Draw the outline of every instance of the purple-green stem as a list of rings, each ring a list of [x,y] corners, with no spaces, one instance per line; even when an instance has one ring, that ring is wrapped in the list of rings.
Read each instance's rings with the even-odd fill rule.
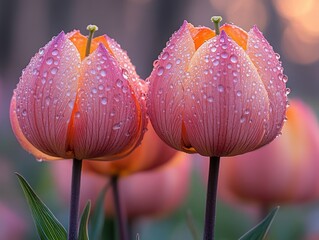
[[[73,158],[72,176],[71,191],[70,208],[69,225],[68,240],[77,240],[78,238],[78,222],[79,204],[80,190],[81,180],[82,160],[77,159]]]
[[[214,240],[215,227],[216,209],[216,201],[217,193],[218,179],[219,169],[220,157],[210,157],[209,170],[209,171],[206,200],[205,224],[204,231],[204,235],[203,239],[206,240]]]
[[[120,240],[127,240],[129,239],[128,234],[128,228],[126,214],[124,213],[122,204],[119,192],[119,188],[118,186],[119,180],[118,182],[119,178],[118,176],[113,176],[111,179],[111,184],[113,192],[114,206],[115,204],[116,220],[117,230],[119,237]]]

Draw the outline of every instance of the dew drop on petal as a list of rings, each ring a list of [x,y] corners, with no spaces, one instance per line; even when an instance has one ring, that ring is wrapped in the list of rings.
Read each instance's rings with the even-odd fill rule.
[[[235,55],[231,55],[230,57],[230,61],[233,63],[237,63],[238,59],[239,58]]]
[[[164,52],[162,56],[162,59],[165,60],[169,57],[169,53],[168,52]]]
[[[52,52],[53,57],[54,56],[57,56],[59,52],[58,49],[54,49]]]
[[[81,112],[76,112],[75,115],[76,118],[79,118],[81,114],[79,113]]]
[[[242,93],[239,89],[236,93],[236,94],[238,97],[242,96]]]
[[[51,70],[51,74],[55,75],[56,74],[58,69],[55,67],[54,66]]]
[[[22,116],[24,116],[24,118],[27,114],[27,112],[25,108],[22,112]]]
[[[221,52],[221,57],[225,59],[228,57],[228,53],[227,52],[223,52],[222,54]]]
[[[217,88],[219,92],[224,92],[224,86],[222,85],[218,85],[218,87]]]
[[[208,102],[212,103],[214,100],[215,99],[211,96],[208,96],[207,99]]]
[[[243,115],[240,119],[240,123],[244,123],[246,120],[246,119]]]
[[[164,71],[164,68],[163,67],[159,67],[157,73],[158,77],[159,76],[163,75]]]
[[[215,66],[218,66],[219,64],[219,60],[215,59],[213,62],[214,67]]]
[[[47,65],[51,65],[53,62],[53,58],[49,57],[48,59],[47,57],[46,63]]]
[[[101,104],[104,105],[108,104],[107,103],[107,98],[105,97],[104,96],[101,100]]]
[[[123,78],[127,80],[128,78],[128,71],[126,69],[122,69],[122,74]]]
[[[107,76],[106,75],[106,71],[105,70],[101,70],[100,75],[103,77]]]
[[[113,130],[117,130],[121,128],[122,123],[120,122],[114,125],[113,126]]]
[[[118,88],[119,86],[119,88],[123,86],[123,81],[121,79],[117,79],[116,84]]]

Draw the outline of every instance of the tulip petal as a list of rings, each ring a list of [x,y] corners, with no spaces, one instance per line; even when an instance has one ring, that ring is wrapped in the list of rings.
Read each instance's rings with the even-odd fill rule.
[[[188,23],[185,21],[181,28],[175,33],[173,35],[161,54],[158,61],[154,63],[154,68],[151,75],[147,80],[150,84],[148,96],[148,112],[154,128],[161,139],[171,146],[179,150],[182,148],[181,135],[182,137],[182,109],[184,108],[183,79],[191,57],[195,51],[195,46],[188,28]]]
[[[264,133],[264,121],[268,119],[268,96],[263,84],[254,66],[242,48],[240,47],[222,31],[220,35],[204,43],[196,52],[191,60],[188,70],[190,74],[184,86],[185,92],[185,100],[184,121],[186,132],[191,146],[195,148],[198,153],[207,156],[216,156],[235,155],[243,152],[250,151],[259,145]]]
[[[73,123],[72,144],[71,149],[74,149],[76,158],[82,159],[100,157],[107,154],[109,156],[130,151],[135,145],[140,132],[139,125],[140,110],[134,95],[125,74],[124,70],[119,67],[115,59],[106,49],[101,43],[96,51],[91,54],[82,62],[81,69],[82,70],[79,82],[79,88],[75,107]]]
[[[287,76],[283,74],[283,69],[280,61],[279,60],[279,55],[274,52],[272,47],[267,41],[257,27],[254,27],[249,31],[248,36],[247,53],[255,66],[263,82],[268,93],[268,97],[270,102],[269,111],[269,121],[267,124],[267,129],[266,134],[261,144],[261,146],[266,144],[273,140],[279,133],[283,125],[284,120],[286,111],[287,100],[286,87]]]
[[[80,57],[74,45],[68,40],[63,32],[51,41],[34,56],[29,64],[24,71],[15,91],[16,101],[16,115],[22,132],[28,141],[41,152],[52,155],[66,158],[70,157],[66,152],[66,143],[68,126],[76,94],[77,84],[77,80],[79,71]]]
[[[25,150],[32,154],[39,160],[56,160],[61,158],[52,157],[40,151],[29,142],[22,132],[20,127],[16,113],[16,98],[15,94],[14,94],[11,101],[10,108],[10,118],[12,129],[18,141]]]

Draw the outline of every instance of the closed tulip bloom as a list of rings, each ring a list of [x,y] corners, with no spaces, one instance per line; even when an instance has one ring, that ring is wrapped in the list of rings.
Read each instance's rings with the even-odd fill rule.
[[[22,146],[38,158],[47,160],[73,158],[82,159],[117,158],[125,155],[132,151],[141,141],[146,125],[146,113],[144,101],[146,86],[136,73],[127,55],[114,40],[105,35],[93,39],[91,45],[90,52],[86,54],[87,37],[81,35],[78,30],[67,34],[63,32],[53,39],[34,56],[23,72],[12,99],[10,113],[12,128]]]
[[[254,150],[270,142],[279,134],[284,122],[287,102],[287,93],[286,86],[287,76],[283,74],[283,69],[278,56],[259,30],[255,26],[248,33],[236,26],[227,24],[220,28],[221,34],[216,36],[215,31],[205,27],[196,27],[185,21],[181,27],[170,39],[160,55],[158,60],[154,62],[154,68],[148,80],[150,83],[147,103],[150,119],[157,134],[168,144],[178,150],[192,153],[196,152],[205,156],[228,156],[240,154]]]
[[[174,155],[176,155],[176,151],[168,146],[159,138],[150,124],[148,126],[148,131],[144,135],[141,145],[136,148],[133,152],[126,156],[115,161],[89,161],[84,164],[84,170],[87,171],[96,173],[105,176],[125,176],[133,174],[133,173],[152,169],[160,166],[171,160]]]
[[[295,203],[309,201],[317,199],[319,195],[319,183],[318,179],[319,157],[319,126],[315,115],[311,109],[305,104],[299,100],[292,100],[287,112],[288,121],[284,125],[281,136],[265,147],[243,155],[225,159],[222,163],[220,178],[220,196],[226,200],[233,202],[237,200],[261,203],[266,206],[270,206],[274,204]]]

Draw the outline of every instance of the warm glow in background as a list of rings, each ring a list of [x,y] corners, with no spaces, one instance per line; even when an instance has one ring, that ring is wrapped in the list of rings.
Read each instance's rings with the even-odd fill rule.
[[[35,230],[26,204],[14,173],[19,172],[25,176],[43,199],[44,199],[66,226],[68,214],[62,200],[58,198],[48,171],[50,164],[36,162],[34,157],[24,151],[18,143],[12,132],[9,120],[9,104],[13,90],[18,82],[22,69],[29,63],[30,59],[41,47],[62,30],[66,32],[77,29],[84,33],[88,24],[95,24],[100,27],[96,35],[106,33],[117,41],[127,52],[141,77],[145,78],[150,74],[154,61],[173,32],[179,28],[185,19],[195,25],[213,26],[209,19],[214,15],[223,15],[223,22],[233,22],[247,31],[256,24],[274,48],[280,54],[286,74],[290,78],[287,85],[291,90],[289,97],[297,97],[302,99],[315,109],[319,110],[319,1],[315,0],[156,0],[96,0],[92,1],[82,0],[28,0],[0,0],[0,201],[16,211],[27,225],[23,230],[28,229],[23,239],[34,239]],[[161,237],[156,239],[191,239],[185,223],[185,209],[192,209],[199,228],[201,230],[204,202],[204,189],[195,175],[193,183],[192,194],[186,202],[185,207],[178,211],[173,217],[152,223],[141,221],[149,230],[141,230],[145,237],[140,238],[155,240],[154,236]],[[319,217],[319,203],[308,205],[283,207],[281,214],[274,222],[274,231],[281,231],[278,226],[291,230],[290,234],[276,235],[275,239],[299,240],[300,234],[305,229],[314,232],[319,232]],[[217,236],[224,232],[236,239],[255,223],[251,220],[244,220],[243,215],[222,205],[217,216]],[[0,207],[0,224],[2,211]],[[317,220],[311,220],[315,215]],[[20,238],[9,238],[13,240]]]

